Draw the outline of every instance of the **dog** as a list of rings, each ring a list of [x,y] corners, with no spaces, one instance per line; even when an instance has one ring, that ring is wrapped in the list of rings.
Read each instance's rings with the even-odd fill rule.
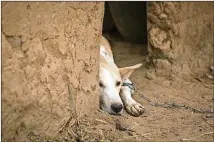
[[[112,52],[111,47],[108,41],[105,37],[101,36],[100,49],[100,58],[99,75],[100,97],[100,108],[103,110],[108,112],[109,114],[118,115],[122,114],[124,107],[128,113],[134,116],[138,116],[142,114],[145,110],[143,106],[132,98],[132,93],[133,95],[134,91],[132,83],[129,79],[130,76],[134,70],[142,66],[142,64],[137,64],[133,66],[118,68],[114,61]]]

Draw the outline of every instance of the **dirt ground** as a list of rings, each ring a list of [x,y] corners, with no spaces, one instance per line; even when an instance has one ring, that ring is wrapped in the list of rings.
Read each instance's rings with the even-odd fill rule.
[[[3,42],[2,51],[4,53],[2,65],[3,71],[2,92],[3,140],[8,141],[18,141],[23,140],[30,141],[97,141],[147,141],[192,140],[213,141],[213,114],[202,114],[194,113],[190,110],[180,109],[174,109],[151,106],[140,94],[135,93],[134,98],[139,102],[143,104],[146,110],[142,116],[138,117],[133,117],[125,112],[120,116],[113,116],[98,109],[98,96],[97,81],[98,65],[99,49],[94,45],[97,45],[102,31],[102,21],[104,9],[104,3],[77,3],[79,2],[71,3],[7,3],[2,3],[2,11],[3,15],[2,22],[2,37]],[[142,51],[146,49],[147,45],[135,45],[124,42],[117,36],[108,37],[111,43],[116,63],[121,67],[135,64],[140,62],[144,64],[141,68],[135,71],[130,78],[143,94],[152,100],[159,103],[172,102],[211,111],[213,104],[213,77],[208,70],[199,74],[193,73],[189,76],[158,77],[154,70],[149,69],[146,63],[146,53]],[[175,5],[171,3],[167,4],[152,4],[149,18],[148,19],[154,23],[159,23],[158,17],[164,12],[168,13],[168,18],[157,27],[166,27],[165,31],[161,31],[160,34],[169,32],[168,25],[173,25],[172,29],[175,33],[171,36],[182,39],[173,41],[172,48],[176,44],[180,45],[181,52],[175,52],[179,55],[185,53],[187,59],[194,50],[192,58],[185,62],[193,64],[193,70],[197,68],[201,69],[206,65],[204,61],[209,64],[205,59],[211,59],[212,45],[212,25],[211,4],[199,5],[195,7],[192,3],[188,4],[182,9],[179,3]],[[159,33],[158,29],[154,30],[153,41],[157,38],[160,43],[165,42]],[[74,108],[70,94],[76,94],[76,115],[72,112]],[[164,68],[164,60],[158,60],[161,61],[159,65]],[[176,16],[169,14],[177,7],[177,11],[173,12]],[[186,14],[192,6],[193,13]],[[71,84],[71,90],[76,92],[70,92],[67,84]],[[207,28],[202,28],[198,25],[207,25]],[[198,49],[196,50],[188,47],[195,47],[197,45]],[[166,22],[172,19],[173,23]],[[190,41],[203,41],[201,42],[188,42]],[[181,21],[180,25],[175,23]],[[193,60],[200,58],[204,60]],[[161,11],[157,9],[163,7]],[[183,23],[185,28],[181,28]],[[180,15],[176,13],[180,11]],[[165,36],[167,40],[169,36]]]
[[[81,140],[92,141],[98,140],[109,141],[183,141],[191,140],[196,141],[213,141],[213,114],[207,114],[195,113],[188,109],[167,108],[151,106],[139,93],[135,93],[134,98],[139,102],[144,105],[146,111],[143,115],[136,117],[131,116],[125,112],[120,116],[113,116],[99,110],[94,116],[94,118],[84,118],[78,130],[72,127],[73,124],[69,123],[67,130],[62,132],[59,140],[68,140],[72,137],[78,134]],[[146,45],[135,45],[124,42],[119,38],[113,38],[108,36],[106,37],[110,40],[116,64],[120,67],[132,65],[140,62],[144,63],[144,66],[137,70],[132,74],[131,79],[134,83],[144,95],[153,101],[160,103],[169,102],[173,102],[177,104],[182,104],[199,109],[208,110],[213,110],[213,93],[212,89],[213,87],[212,80],[202,75],[195,75],[183,78],[168,79],[149,74],[151,73],[145,64],[146,57],[143,53],[142,49],[145,49]]]
[[[158,107],[154,107],[152,106],[138,94],[134,94],[134,98],[142,104],[143,104],[147,111],[140,117],[134,117],[128,116],[124,119],[130,123],[134,126],[134,131],[140,136],[149,140],[176,140],[184,139],[195,138],[200,135],[206,133],[213,132],[213,124],[212,118],[206,119],[206,114],[199,114],[193,113],[189,110],[177,109],[169,109]],[[183,79],[181,78],[176,78],[173,80],[169,80],[165,78],[159,78],[154,76],[153,79],[147,79],[147,77],[149,72],[144,65],[143,67],[135,71],[133,75],[131,76],[131,80],[137,85],[140,91],[146,96],[152,100],[156,102],[162,103],[167,102],[175,102],[175,103],[188,105],[197,108],[201,108],[205,110],[211,110],[213,105],[213,95],[212,84],[211,80],[207,80],[203,78],[199,78],[200,81],[197,81],[195,76]],[[145,56],[141,56],[143,47],[143,45],[132,45],[119,40],[112,42],[113,46],[112,48],[115,56],[115,61],[118,66],[127,66],[135,64],[141,62],[145,63]],[[213,133],[199,138],[197,140],[209,141],[213,141]],[[126,138],[129,139],[135,140],[135,135]],[[142,137],[138,137],[139,140]]]

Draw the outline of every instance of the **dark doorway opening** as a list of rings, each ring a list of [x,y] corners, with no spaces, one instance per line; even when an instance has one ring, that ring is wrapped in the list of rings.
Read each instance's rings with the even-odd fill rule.
[[[124,40],[134,44],[147,44],[147,19],[146,2],[106,2],[105,5],[105,11],[103,25],[103,33],[113,34],[117,34],[121,36]]]

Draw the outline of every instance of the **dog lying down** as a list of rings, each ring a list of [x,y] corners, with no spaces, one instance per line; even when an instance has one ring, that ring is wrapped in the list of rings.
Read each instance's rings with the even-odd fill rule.
[[[102,36],[101,40],[100,49],[100,60],[99,75],[100,97],[100,108],[105,111],[106,111],[111,114],[118,115],[116,114],[121,114],[123,110],[124,107],[128,113],[134,116],[138,116],[142,114],[144,111],[144,107],[133,99],[131,95],[134,93],[133,86],[131,85],[132,83],[129,79],[130,76],[135,69],[139,68],[142,64],[138,64],[133,66],[121,68],[118,68],[114,61],[113,56],[109,42]]]

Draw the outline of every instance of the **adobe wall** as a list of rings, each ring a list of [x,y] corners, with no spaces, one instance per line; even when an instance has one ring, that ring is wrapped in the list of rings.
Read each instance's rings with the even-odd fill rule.
[[[102,22],[104,11],[104,2],[3,2],[2,5],[2,137],[5,142],[11,140],[15,141],[24,140],[29,141],[28,138],[31,134],[47,136],[55,133],[62,124],[69,119],[72,113],[73,105],[72,100],[76,103],[77,116],[80,117],[86,114],[89,115],[98,109],[99,103],[98,85],[97,82],[98,78],[99,56],[99,40],[102,30]],[[68,85],[70,85],[71,93],[68,92]]]
[[[207,71],[209,67],[213,64],[213,51],[214,45],[213,41],[214,35],[213,31],[214,3],[212,2],[148,2],[147,8],[148,24],[149,51],[149,62],[153,64],[155,68],[156,75],[161,76],[165,76],[169,77],[186,75],[192,72],[197,73]]]

